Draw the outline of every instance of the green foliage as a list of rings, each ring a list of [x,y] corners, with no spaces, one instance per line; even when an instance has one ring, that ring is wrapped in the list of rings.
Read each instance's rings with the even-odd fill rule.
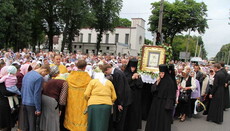
[[[131,27],[131,21],[126,18],[119,18],[119,20],[117,24],[118,27]]]
[[[1,46],[2,44],[4,48],[11,47],[15,50],[18,50],[19,48],[28,47],[29,42],[31,39],[31,30],[32,32],[31,26],[31,22],[33,18],[33,2],[30,0],[1,0],[0,3],[0,40]]]
[[[97,55],[98,53],[98,52],[100,48],[100,43],[102,39],[102,34],[107,31],[113,31],[117,24],[119,20],[119,13],[121,9],[122,5],[122,0],[89,0],[92,8],[91,10],[92,16],[91,28],[93,28],[98,32],[99,32],[97,39],[96,52]]]
[[[230,58],[229,60],[230,51],[229,53],[230,49],[230,43],[228,44],[226,44],[222,46],[220,50],[216,55],[214,59],[216,62],[224,62],[229,65],[230,63]]]
[[[163,18],[163,22],[162,33],[164,34],[164,38],[166,43],[172,44],[174,39],[175,35],[182,33],[183,31],[187,31],[191,28],[191,31],[198,31],[199,33],[203,33],[205,32],[205,28],[208,28],[206,16],[207,8],[205,4],[206,3],[200,2],[202,3],[198,3],[194,0],[187,0],[179,1],[181,0],[176,0],[174,3],[164,2]],[[152,14],[149,18],[149,22],[150,26],[149,31],[154,32],[156,32],[158,28],[159,14],[160,6],[160,2],[156,2],[152,3]]]
[[[166,64],[168,64],[172,59],[173,55],[172,46],[163,44],[160,46],[164,47],[166,51],[165,54],[166,59],[165,60]]]
[[[144,44],[149,45],[153,45],[153,41],[150,40],[145,38]]]
[[[71,53],[72,51],[72,41],[73,41],[75,36],[80,34],[79,33],[79,32],[82,27],[87,26],[87,22],[85,21],[89,21],[89,7],[87,1],[83,0],[63,0],[60,13],[61,19],[65,24],[63,32],[63,39],[62,46],[62,50],[63,52],[66,43],[68,43],[68,48]],[[67,41],[69,42],[66,42]]]
[[[207,59],[207,53],[204,47],[203,42],[201,37],[191,36],[187,37],[189,36],[178,35],[177,37],[176,35],[174,41],[172,45],[173,53],[173,59],[175,60],[179,60],[179,56],[180,52],[185,52],[186,50],[186,45],[188,42],[188,52],[190,52],[190,56],[192,57],[195,56],[196,47],[197,41],[198,39],[197,54],[196,53],[197,57],[200,50],[201,53],[200,52],[200,57],[204,58],[202,59]],[[200,49],[200,47],[201,48],[201,52]]]
[[[61,4],[62,0],[36,0],[35,3],[38,10],[39,8],[39,12],[42,20],[43,28],[48,37],[49,41],[48,48],[49,46],[49,51],[52,51],[53,49],[53,36],[55,35],[59,35],[61,32],[62,25],[60,19],[60,15],[59,13],[61,9]]]

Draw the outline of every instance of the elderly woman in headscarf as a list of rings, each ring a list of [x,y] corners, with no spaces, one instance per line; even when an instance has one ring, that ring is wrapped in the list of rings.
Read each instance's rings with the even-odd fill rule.
[[[187,65],[182,73],[183,79],[182,77],[180,92],[178,102],[179,102],[177,106],[177,109],[180,114],[179,118],[181,122],[184,122],[186,120],[186,116],[192,117],[191,116],[191,92],[196,90],[196,82],[194,78],[189,75],[191,71],[191,68],[188,66]]]
[[[30,64],[23,64],[25,65],[21,65],[20,70],[20,72],[17,72],[16,77],[17,77],[17,81],[18,81],[16,85],[19,90],[21,89],[22,85],[22,80],[25,75],[30,71],[32,70],[32,66],[31,68]]]
[[[159,77],[154,85],[156,89],[153,94],[153,98],[152,103],[146,125],[146,131],[170,131],[171,129],[171,118],[173,107],[174,109],[175,94],[174,89],[175,91],[175,85],[171,77],[170,77],[167,65],[159,65],[159,69],[160,73],[159,72]]]
[[[104,77],[100,77],[99,79],[94,79],[90,81],[84,93],[85,99],[87,100],[88,104],[88,124],[87,131],[108,131],[109,124],[109,120],[111,113],[112,106],[117,97],[116,94],[114,87],[111,81],[107,80],[104,75]]]
[[[58,78],[59,70],[57,66],[53,66],[52,65],[50,74],[49,74],[52,79],[47,82],[43,88],[42,95],[42,111],[40,123],[40,129],[44,131],[58,131],[63,130],[59,128],[62,127],[63,123],[64,122],[60,122],[60,117],[64,110],[66,103],[67,93],[68,85],[64,77],[59,76]]]

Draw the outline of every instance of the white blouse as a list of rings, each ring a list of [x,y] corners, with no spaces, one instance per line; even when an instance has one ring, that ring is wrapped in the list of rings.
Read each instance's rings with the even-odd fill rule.
[[[195,91],[197,87],[196,88],[196,83],[194,78],[192,76],[191,81],[191,86],[192,84],[191,89],[193,91]],[[181,85],[182,87],[186,87],[186,81],[187,81],[189,77],[187,77],[187,78],[182,80]]]

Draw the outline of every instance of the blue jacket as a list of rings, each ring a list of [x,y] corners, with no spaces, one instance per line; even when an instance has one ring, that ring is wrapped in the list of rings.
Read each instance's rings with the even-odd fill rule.
[[[34,71],[31,71],[25,75],[22,82],[21,94],[22,98],[22,104],[24,105],[31,106],[35,106],[36,110],[37,111],[41,111],[41,92],[42,88],[43,78],[38,72]]]

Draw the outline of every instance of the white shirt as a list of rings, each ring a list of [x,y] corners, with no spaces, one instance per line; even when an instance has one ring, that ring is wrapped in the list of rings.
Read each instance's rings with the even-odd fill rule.
[[[194,78],[192,76],[191,81],[191,86],[192,84],[191,89],[192,91],[196,90],[197,86],[196,88],[196,83]],[[187,78],[182,80],[181,85],[182,87],[186,87],[186,81],[187,81],[189,77],[187,77]]]

